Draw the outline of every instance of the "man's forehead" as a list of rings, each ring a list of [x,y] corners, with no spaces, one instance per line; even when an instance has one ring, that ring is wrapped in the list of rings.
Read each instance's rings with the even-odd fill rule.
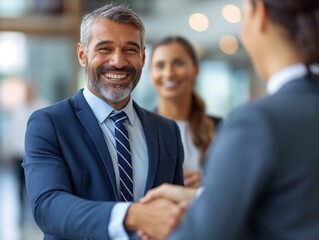
[[[141,47],[141,34],[140,30],[133,24],[129,23],[115,23],[110,20],[106,19],[98,19],[92,24],[91,28],[90,39],[90,43],[95,45],[96,44],[103,41],[106,44],[115,44],[119,43],[124,44],[129,44],[134,42]]]
[[[140,29],[135,25],[132,23],[119,23],[112,21],[108,19],[101,18],[97,18],[92,24],[91,27],[91,31],[96,31],[99,29],[104,29],[110,31],[119,31],[117,32],[126,31],[139,32],[140,34]]]

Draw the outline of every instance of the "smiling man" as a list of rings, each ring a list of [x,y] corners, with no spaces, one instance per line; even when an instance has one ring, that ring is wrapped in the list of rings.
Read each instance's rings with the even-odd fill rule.
[[[174,122],[156,115],[138,106],[131,98],[131,93],[138,83],[145,60],[144,27],[139,17],[132,11],[124,7],[111,4],[96,10],[84,16],[81,25],[81,38],[77,48],[78,59],[81,66],[85,68],[88,87],[79,91],[75,96],[33,113],[28,122],[26,137],[26,153],[23,165],[26,175],[27,190],[30,199],[35,220],[44,233],[44,239],[56,240],[71,239],[128,239],[138,228],[147,232],[150,224],[158,226],[158,234],[167,232],[176,224],[175,220],[183,211],[168,200],[163,199],[147,204],[135,203],[150,189],[164,183],[183,184],[182,164],[184,156],[178,127]]]

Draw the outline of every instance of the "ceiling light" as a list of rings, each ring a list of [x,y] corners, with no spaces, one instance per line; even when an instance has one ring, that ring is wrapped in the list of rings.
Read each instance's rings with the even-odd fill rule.
[[[200,32],[206,31],[208,29],[209,23],[208,19],[205,14],[199,13],[193,13],[189,18],[188,23],[189,21],[189,26],[194,30]]]
[[[238,45],[239,45],[237,40],[234,36],[230,35],[224,35],[220,40],[219,44],[221,51],[228,55],[232,55],[236,53],[238,49]]]
[[[231,23],[236,23],[240,22],[241,18],[241,11],[237,6],[230,4],[226,5],[225,5],[222,10],[222,14],[225,20]]]

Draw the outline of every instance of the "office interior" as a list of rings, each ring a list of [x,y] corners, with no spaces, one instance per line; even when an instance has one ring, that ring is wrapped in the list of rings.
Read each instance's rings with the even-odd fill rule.
[[[79,27],[82,15],[111,1],[95,0],[0,0],[0,213],[0,240],[35,240],[44,238],[42,234],[35,224],[28,204],[20,206],[17,199],[17,182],[12,171],[10,162],[6,161],[5,153],[8,147],[5,143],[9,134],[8,127],[12,119],[12,111],[26,101],[26,83],[32,82],[36,87],[36,97],[50,104],[72,96],[86,84],[84,73],[77,60],[76,51],[76,45],[79,40]],[[200,73],[196,83],[196,91],[205,100],[207,113],[226,118],[233,109],[250,100],[258,98],[265,94],[265,84],[256,74],[251,63],[240,42],[239,32],[242,16],[241,8],[242,0],[133,0],[119,1],[113,0],[112,2],[127,5],[139,14],[145,25],[146,31],[146,61],[140,81],[133,93],[134,100],[143,107],[150,110],[155,109],[157,102],[155,91],[150,81],[148,57],[155,42],[168,35],[179,35],[187,38],[196,48],[200,61]],[[21,208],[25,212],[22,226],[18,219]]]

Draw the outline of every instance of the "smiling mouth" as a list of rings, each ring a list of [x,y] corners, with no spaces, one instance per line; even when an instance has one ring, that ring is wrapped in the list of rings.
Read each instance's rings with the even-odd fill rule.
[[[107,79],[115,81],[122,80],[127,78],[129,74],[119,74],[109,73],[105,73],[107,74],[103,74]]]
[[[170,88],[175,87],[179,84],[178,83],[177,81],[166,81],[162,83],[162,86],[166,88]]]

